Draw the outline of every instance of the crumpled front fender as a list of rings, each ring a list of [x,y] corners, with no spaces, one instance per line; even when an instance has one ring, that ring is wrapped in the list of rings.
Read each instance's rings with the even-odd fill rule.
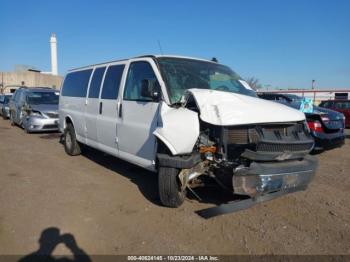
[[[160,112],[158,122],[158,126],[153,133],[156,137],[162,141],[169,149],[173,155],[189,154],[191,153],[199,135],[199,119],[197,113],[188,109],[182,107],[176,108],[169,107],[166,103],[162,102],[160,105]]]

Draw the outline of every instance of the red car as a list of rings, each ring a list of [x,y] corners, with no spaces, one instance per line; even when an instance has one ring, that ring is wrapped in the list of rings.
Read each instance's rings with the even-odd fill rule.
[[[345,126],[348,128],[350,128],[350,100],[329,100],[325,101],[322,101],[319,106],[322,107],[331,109],[337,111],[341,113],[345,116]]]

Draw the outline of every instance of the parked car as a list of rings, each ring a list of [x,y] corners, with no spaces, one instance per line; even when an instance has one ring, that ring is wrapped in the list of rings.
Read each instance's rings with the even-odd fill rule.
[[[313,106],[313,111],[309,113],[305,113],[308,125],[310,129],[311,133],[315,140],[315,150],[320,150],[329,149],[343,145],[345,140],[344,127],[344,115],[335,111],[316,106]],[[302,98],[296,95],[290,94],[268,93],[259,93],[259,97],[281,103],[296,109],[299,109],[301,104]]]
[[[9,117],[9,102],[12,96],[12,94],[11,93],[8,93],[0,95],[0,115],[2,115],[3,119],[8,119]]]
[[[48,88],[18,88],[12,97],[10,104],[10,120],[12,125],[16,124],[22,127],[29,133],[33,132],[50,131],[58,131],[58,111],[59,91]]]
[[[332,110],[337,111],[341,113],[345,116],[345,126],[348,128],[350,128],[350,100],[328,100],[326,101],[322,101],[319,106],[325,108],[331,109]]]
[[[192,58],[169,56],[144,56],[129,59],[87,66],[69,71],[65,77],[60,95],[59,108],[59,125],[63,135],[63,142],[66,153],[73,156],[81,153],[81,145],[87,145],[147,169],[158,173],[160,199],[163,205],[170,207],[179,207],[183,202],[187,192],[213,178],[220,185],[236,194],[247,195],[257,200],[262,196],[275,192],[279,195],[305,189],[313,177],[317,163],[315,158],[309,154],[315,144],[310,134],[302,112],[279,104],[257,98],[255,92],[244,87],[243,80],[228,67],[211,61]]]

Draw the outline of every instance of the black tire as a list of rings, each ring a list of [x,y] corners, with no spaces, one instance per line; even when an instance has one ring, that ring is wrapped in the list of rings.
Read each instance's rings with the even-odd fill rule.
[[[186,189],[181,190],[180,182],[178,178],[179,170],[175,168],[165,167],[159,167],[158,174],[159,190],[159,194],[161,202],[164,206],[175,208],[181,206],[184,201],[186,197]]]
[[[13,112],[10,112],[10,122],[11,126],[15,126],[15,123],[13,117]]]
[[[81,154],[81,149],[79,144],[77,140],[76,139],[75,130],[72,124],[67,124],[67,126],[64,131],[64,138],[63,140],[65,151],[68,155],[75,156]]]
[[[31,130],[30,132],[27,128],[23,127],[25,131],[27,134],[31,134]]]

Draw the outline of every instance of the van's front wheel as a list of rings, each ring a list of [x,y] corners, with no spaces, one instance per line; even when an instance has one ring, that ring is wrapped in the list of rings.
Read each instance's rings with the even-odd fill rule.
[[[186,189],[182,190],[180,182],[178,178],[179,170],[175,168],[167,167],[159,167],[158,173],[159,191],[160,198],[161,202],[164,206],[171,207],[175,208],[181,206],[185,199],[186,195]]]
[[[64,146],[65,150],[68,155],[75,156],[81,154],[81,151],[80,146],[77,140],[76,139],[75,130],[72,124],[67,124],[67,126],[64,131]]]

